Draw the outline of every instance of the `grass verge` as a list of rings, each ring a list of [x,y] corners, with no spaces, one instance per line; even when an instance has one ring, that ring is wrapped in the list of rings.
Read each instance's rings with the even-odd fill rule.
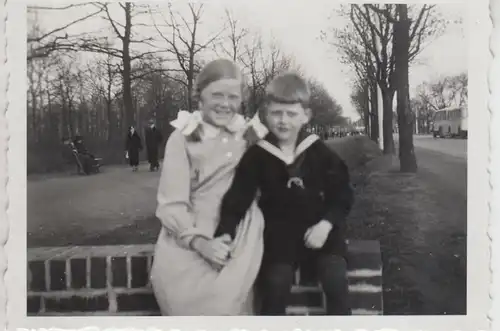
[[[383,260],[384,302],[384,312],[389,315],[438,314],[466,314],[466,201],[459,201],[459,196],[453,196],[438,186],[424,172],[416,174],[405,174],[398,172],[392,156],[383,156],[367,166],[364,172],[359,175],[355,205],[349,218],[349,236],[355,238],[380,240]]]

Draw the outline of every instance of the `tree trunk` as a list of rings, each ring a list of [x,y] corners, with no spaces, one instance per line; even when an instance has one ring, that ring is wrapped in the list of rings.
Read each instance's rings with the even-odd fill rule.
[[[376,142],[378,141],[379,137],[378,115],[378,101],[377,86],[378,85],[374,84],[371,87],[370,92],[371,90],[370,96],[371,94],[370,100],[371,108],[370,106],[371,120],[371,139]]]
[[[413,142],[413,137],[412,116],[409,105],[409,50],[410,42],[409,38],[410,22],[408,16],[408,9],[406,4],[397,4],[396,7],[399,14],[399,19],[394,25],[395,68],[397,85],[397,105],[399,132],[399,146],[400,172],[410,172],[415,173],[417,170],[417,165]]]
[[[113,132],[114,122],[112,116],[112,103],[110,99],[109,98],[106,102],[107,125],[107,135],[106,139],[108,142],[111,141],[111,140],[113,136]]]
[[[133,126],[134,116],[134,110],[132,97],[131,78],[131,64],[130,49],[131,27],[131,5],[128,1],[125,5],[126,6],[125,17],[125,32],[123,40],[123,59],[122,57],[123,65],[123,95],[124,117],[125,115],[124,121],[125,127]]]
[[[394,154],[393,124],[393,104],[394,92],[386,89],[382,89],[383,105],[383,137],[384,151],[383,149],[384,154]]]
[[[365,133],[369,138],[370,134],[370,108],[369,89],[369,85],[365,83],[363,92],[364,96],[363,101],[364,99],[364,119],[363,117],[365,129]]]

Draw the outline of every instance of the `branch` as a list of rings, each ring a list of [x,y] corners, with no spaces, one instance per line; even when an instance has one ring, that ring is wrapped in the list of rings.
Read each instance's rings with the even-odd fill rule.
[[[47,37],[51,35],[64,30],[70,27],[71,26],[83,21],[96,15],[102,12],[103,11],[102,9],[97,11],[80,18],[69,23],[61,27],[55,29],[39,37],[29,37],[27,38],[27,42],[40,42]],[[72,6],[67,6],[68,9]]]
[[[146,71],[140,74],[134,75],[131,76],[131,80],[134,80],[141,79],[151,74],[157,73],[176,72],[182,73],[184,71],[177,69],[170,69],[156,68],[158,69],[154,69]]]
[[[377,13],[383,15],[388,21],[389,22],[393,24],[398,22],[395,18],[391,16],[388,12],[379,8],[372,4],[366,4],[365,6],[369,7],[371,9]]]
[[[115,24],[114,20],[112,19],[108,9],[108,5],[106,4],[103,5],[103,6],[109,21],[111,24],[113,29],[119,38],[122,40],[124,39],[124,36],[121,35],[116,25]]]
[[[27,9],[30,10],[66,10],[72,8],[84,6],[88,5],[88,3],[82,3],[80,4],[73,4],[62,7],[55,7],[37,6],[27,6]]]
[[[351,21],[357,32],[358,36],[362,39],[364,47],[368,48],[375,58],[376,59],[377,67],[381,67],[381,61],[379,57],[378,51],[375,46],[374,43],[376,43],[373,29],[369,29],[371,30],[372,38],[371,42],[367,39],[364,33],[362,32],[358,22],[356,20],[354,16],[354,13],[353,8],[359,10],[357,11],[361,11],[361,9],[356,5],[352,5],[351,10]],[[358,18],[359,20],[359,15]]]

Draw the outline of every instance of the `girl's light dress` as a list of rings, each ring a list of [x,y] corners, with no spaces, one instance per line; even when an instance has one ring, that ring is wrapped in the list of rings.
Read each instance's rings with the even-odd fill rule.
[[[177,120],[172,123],[177,129],[171,136],[167,143],[158,191],[158,206],[156,215],[161,221],[163,225],[157,241],[151,273],[151,279],[155,295],[163,315],[176,316],[219,315],[249,315],[253,314],[252,289],[259,270],[263,251],[262,233],[264,224],[262,215],[255,203],[249,210],[238,231],[229,262],[221,271],[217,271],[188,246],[190,241],[197,234],[211,239],[219,220],[219,210],[222,198],[232,182],[234,170],[247,147],[247,141],[243,138],[250,125],[238,114],[227,128],[221,132],[203,122],[199,113],[190,114],[182,113]],[[203,133],[200,141],[189,139],[196,130]]]

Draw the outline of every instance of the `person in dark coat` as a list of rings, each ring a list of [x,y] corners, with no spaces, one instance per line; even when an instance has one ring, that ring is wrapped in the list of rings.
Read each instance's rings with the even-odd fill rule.
[[[83,141],[83,137],[79,135],[74,137],[73,144],[75,150],[76,150],[79,160],[81,164],[82,168],[80,169],[80,164],[77,162],[79,170],[83,171],[83,173],[87,175],[91,173],[95,164],[95,156],[89,152]]]
[[[309,106],[310,93],[306,82],[297,74],[285,73],[274,79],[266,91],[265,124],[270,132],[264,139],[250,147],[243,156],[236,170],[232,185],[222,199],[219,224],[213,237],[228,235],[234,240],[238,225],[256,197],[264,218],[264,253],[257,285],[262,297],[261,315],[285,315],[295,271],[301,263],[308,262],[314,266],[326,297],[327,315],[351,315],[348,298],[346,248],[346,219],[353,203],[353,195],[347,166],[337,154],[328,148],[318,135],[308,133],[303,126],[312,118]]]
[[[145,134],[146,148],[148,160],[150,164],[150,171],[159,170],[159,162],[158,157],[159,151],[159,147],[163,139],[161,132],[157,129],[153,120],[151,120]]]
[[[129,129],[126,140],[126,156],[129,160],[129,164],[134,172],[138,170],[139,160],[139,153],[143,148],[141,139],[138,133],[132,125]]]

